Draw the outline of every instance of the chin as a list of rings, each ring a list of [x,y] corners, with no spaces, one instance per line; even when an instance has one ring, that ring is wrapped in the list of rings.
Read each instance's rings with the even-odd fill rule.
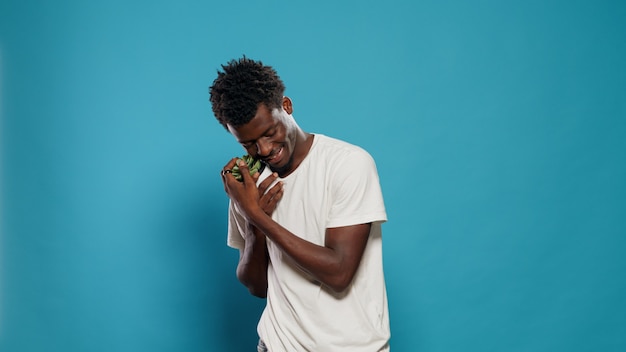
[[[271,170],[279,174],[279,175],[283,175],[290,171],[291,168],[293,164],[293,160],[291,156],[285,164],[281,165],[276,165],[268,164]]]

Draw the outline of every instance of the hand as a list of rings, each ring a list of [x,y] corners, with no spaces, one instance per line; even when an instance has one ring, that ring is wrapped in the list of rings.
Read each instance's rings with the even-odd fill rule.
[[[243,212],[247,216],[257,210],[263,211],[259,205],[260,195],[253,178],[249,175],[249,171],[246,163],[238,158],[233,158],[225,165],[221,174],[225,191],[230,198]],[[236,180],[232,173],[232,169],[236,164],[239,168],[243,179],[240,181]]]
[[[263,210],[267,215],[271,216],[281,198],[283,194],[283,182],[278,182],[274,185],[268,190],[268,188],[278,177],[278,173],[273,173],[264,180],[259,184],[258,189],[262,195],[260,199],[260,204]],[[260,175],[258,172],[253,175],[253,180],[257,181]]]
[[[238,207],[246,218],[249,218],[258,211],[263,211],[266,215],[271,215],[282,196],[282,183],[278,183],[268,190],[268,187],[276,180],[277,176],[275,173],[271,175],[257,187],[256,180],[258,180],[259,174],[250,175],[247,164],[238,158],[232,158],[225,166],[221,174],[224,185],[225,191],[231,199]],[[237,181],[230,170],[237,164],[240,170],[243,180]]]

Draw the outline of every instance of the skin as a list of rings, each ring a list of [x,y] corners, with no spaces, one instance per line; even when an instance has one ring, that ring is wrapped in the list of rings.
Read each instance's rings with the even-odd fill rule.
[[[267,268],[269,261],[266,244],[266,237],[270,239],[303,270],[334,292],[343,292],[351,283],[360,263],[368,239],[371,223],[326,229],[324,246],[320,246],[307,241],[292,233],[273,220],[271,216],[283,195],[283,185],[279,182],[273,187],[267,188],[278,176],[285,177],[295,170],[305,158],[312,144],[314,136],[301,130],[291,115],[293,111],[291,99],[285,97],[281,108],[271,111],[265,105],[260,104],[254,117],[250,122],[242,126],[228,126],[229,130],[251,156],[265,160],[274,173],[257,187],[258,173],[250,177],[245,161],[239,163],[244,182],[239,182],[229,173],[222,174],[225,191],[233,202],[238,206],[249,225],[244,237],[246,246],[240,252],[240,258],[237,269],[237,277],[255,296],[266,297],[267,291]],[[224,170],[231,169],[237,161],[234,157],[224,166]]]

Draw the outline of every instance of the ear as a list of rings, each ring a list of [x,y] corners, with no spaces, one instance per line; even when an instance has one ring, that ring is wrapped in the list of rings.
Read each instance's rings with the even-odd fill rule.
[[[286,96],[284,96],[283,99],[282,106],[285,111],[289,114],[291,115],[293,113],[293,109],[292,102],[290,98]]]

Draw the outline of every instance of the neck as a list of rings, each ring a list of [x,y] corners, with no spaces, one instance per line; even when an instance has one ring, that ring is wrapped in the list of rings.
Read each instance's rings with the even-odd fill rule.
[[[307,133],[299,129],[297,133],[295,146],[292,158],[293,163],[287,172],[283,174],[279,173],[279,177],[286,177],[298,168],[307,155],[312,145],[314,139],[314,135],[310,133]]]

